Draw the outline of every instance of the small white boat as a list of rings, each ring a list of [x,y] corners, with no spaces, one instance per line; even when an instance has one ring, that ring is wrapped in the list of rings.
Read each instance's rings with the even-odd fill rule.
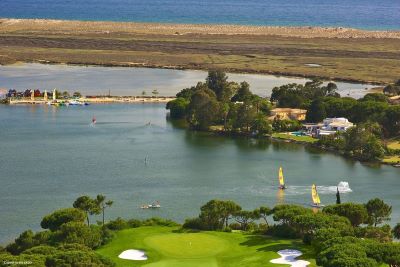
[[[141,209],[152,209],[161,208],[161,206],[159,202],[160,201],[156,201],[156,202],[151,203],[153,204],[143,205],[142,204]]]
[[[69,105],[76,106],[83,106],[88,105],[87,103],[76,100],[70,100],[68,101]]]

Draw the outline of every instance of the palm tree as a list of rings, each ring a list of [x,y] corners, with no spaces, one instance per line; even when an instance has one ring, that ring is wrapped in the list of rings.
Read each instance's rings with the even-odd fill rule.
[[[96,202],[99,208],[102,212],[102,225],[104,225],[105,219],[105,210],[107,207],[111,207],[113,203],[114,202],[110,200],[106,201],[106,197],[102,195],[97,195],[96,200]]]

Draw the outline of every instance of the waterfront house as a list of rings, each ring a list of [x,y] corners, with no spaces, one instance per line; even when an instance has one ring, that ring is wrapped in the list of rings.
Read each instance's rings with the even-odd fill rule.
[[[311,124],[311,123],[307,124],[307,123],[303,125],[307,133],[315,137],[319,137],[329,135],[335,134],[337,132],[343,132],[350,128],[354,126],[355,125],[346,118],[325,118],[322,123]]]
[[[277,119],[280,120],[294,120],[303,121],[307,118],[306,117],[307,110],[302,109],[288,108],[276,108],[271,110],[271,116],[268,118],[271,120]]]

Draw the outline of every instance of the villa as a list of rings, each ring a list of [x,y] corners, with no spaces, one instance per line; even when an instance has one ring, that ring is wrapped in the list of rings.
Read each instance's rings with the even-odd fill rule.
[[[277,119],[280,120],[294,120],[303,121],[307,118],[306,117],[307,110],[302,109],[286,108],[276,108],[271,110],[271,116],[268,118],[271,120]]]
[[[312,124],[306,124],[302,125],[305,127],[307,133],[313,136],[317,137],[335,134],[337,132],[343,132],[350,128],[354,126],[355,125],[346,118],[325,118],[322,123]]]

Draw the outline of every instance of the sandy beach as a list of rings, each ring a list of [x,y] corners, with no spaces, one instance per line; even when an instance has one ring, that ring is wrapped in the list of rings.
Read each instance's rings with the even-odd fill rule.
[[[148,34],[174,35],[195,34],[214,35],[218,34],[229,35],[259,35],[268,36],[270,35],[288,37],[311,38],[389,38],[400,39],[400,31],[369,31],[350,28],[336,27],[294,27],[272,26],[223,25],[203,24],[185,24],[151,23],[120,22],[98,21],[72,21],[60,20],[38,19],[0,19],[0,32],[7,32],[7,33],[23,31],[61,33],[65,34],[69,33],[80,34],[108,34],[125,33]]]

